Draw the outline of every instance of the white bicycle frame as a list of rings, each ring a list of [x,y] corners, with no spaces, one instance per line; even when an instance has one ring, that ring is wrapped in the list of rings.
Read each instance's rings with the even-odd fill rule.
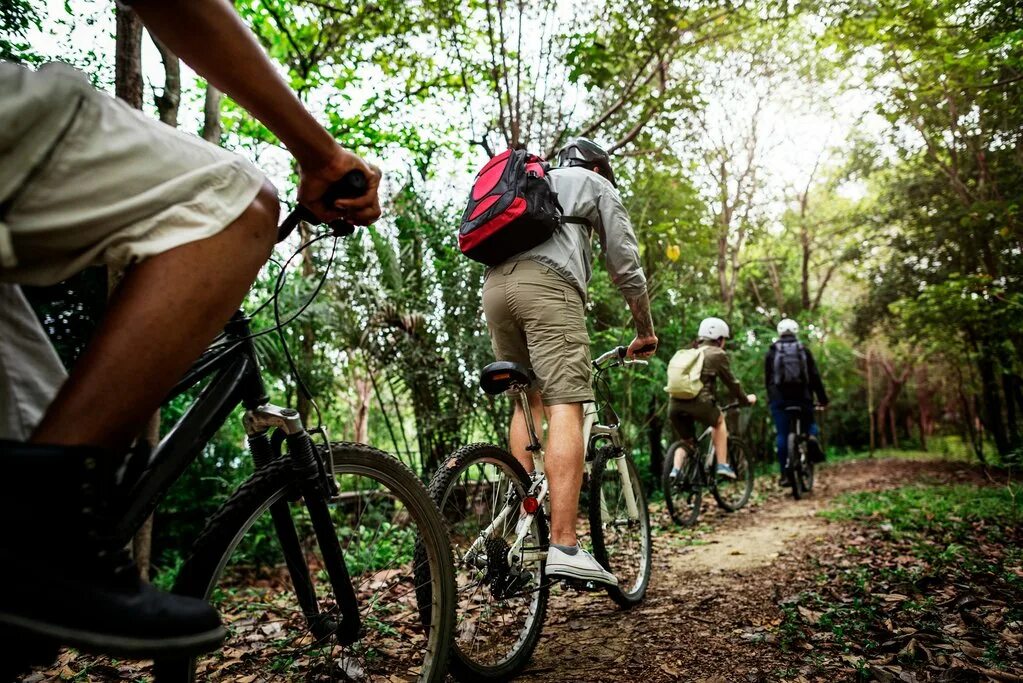
[[[625,464],[626,455],[623,450],[619,423],[608,425],[598,423],[596,403],[584,403],[583,441],[587,449],[583,470],[589,474],[594,455],[595,445],[601,441],[610,441],[620,454],[613,460],[622,482],[627,512],[630,520],[637,520],[640,514],[629,469]],[[507,528],[506,523],[510,515],[518,515],[516,537],[509,550],[507,558],[510,566],[516,566],[520,563],[534,562],[546,559],[546,552],[536,548],[523,552],[523,545],[536,513],[520,514],[521,503],[510,500],[486,528],[482,530],[462,559],[464,563],[479,554],[487,540],[499,529]],[[549,515],[549,486],[545,473],[543,448],[538,436],[531,409],[529,405],[526,386],[512,385],[506,393],[516,395],[525,418],[530,441],[528,448],[532,454],[534,466],[527,495],[537,499],[540,507]],[[592,365],[597,368],[617,356],[616,350],[601,355]],[[611,521],[610,516],[601,490],[601,502],[602,520]],[[624,364],[648,364],[643,360],[619,359]]]

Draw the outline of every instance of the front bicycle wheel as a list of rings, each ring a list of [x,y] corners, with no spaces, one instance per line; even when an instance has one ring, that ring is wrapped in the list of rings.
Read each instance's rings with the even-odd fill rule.
[[[736,473],[736,479],[732,480],[718,476],[713,489],[713,494],[719,506],[729,512],[737,511],[746,505],[753,491],[754,475],[748,449],[741,439],[729,437],[727,446],[728,462]]]
[[[687,454],[680,472],[676,478],[670,477],[673,467],[675,450],[680,447],[681,442],[674,442],[669,447],[664,459],[661,483],[667,509],[674,522],[682,527],[689,527],[695,524],[701,512],[702,498],[702,489],[697,480],[698,475],[696,458],[694,454]]]
[[[549,541],[547,522],[541,507],[528,526],[521,522],[521,503],[529,491],[532,480],[519,462],[504,449],[488,444],[474,444],[458,449],[442,464],[430,485],[430,492],[448,525],[455,564],[457,598],[456,624],[451,671],[461,681],[503,681],[515,676],[526,667],[538,642],[547,610],[549,587],[543,573]],[[520,538],[522,544],[513,552]]]
[[[439,682],[444,679],[454,623],[454,577],[444,521],[422,483],[406,466],[384,452],[359,444],[339,443],[331,445],[335,473],[341,492],[332,514],[360,611],[362,630],[357,641],[344,646],[335,639],[333,627],[340,618],[307,513],[299,497],[299,481],[290,458],[283,457],[258,470],[211,518],[178,576],[174,592],[207,598],[219,611],[230,636],[222,650],[197,661],[157,663],[157,680],[236,680],[250,677],[280,681],[387,680]],[[290,516],[301,558],[283,556],[281,534],[270,514]],[[320,614],[309,614],[299,603],[298,592],[310,596]]]
[[[594,557],[618,579],[618,586],[605,588],[610,596],[618,605],[628,608],[643,601],[651,573],[651,537],[647,504],[638,470],[631,458],[615,446],[604,446],[598,450],[593,463],[590,477],[589,514],[591,539]]]

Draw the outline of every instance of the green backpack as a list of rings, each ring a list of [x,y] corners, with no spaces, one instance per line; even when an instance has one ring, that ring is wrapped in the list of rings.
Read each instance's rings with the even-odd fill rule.
[[[703,387],[701,377],[704,360],[703,348],[692,348],[677,351],[668,363],[666,392],[676,399],[694,399]]]

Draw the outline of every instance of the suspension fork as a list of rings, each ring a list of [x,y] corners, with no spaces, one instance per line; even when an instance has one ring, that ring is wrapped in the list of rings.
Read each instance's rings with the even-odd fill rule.
[[[312,580],[287,499],[282,499],[271,505],[271,515],[300,604],[314,635],[319,639],[334,633],[343,646],[358,640],[361,627],[358,603],[327,502],[331,493],[329,485],[324,483],[323,467],[315,453],[312,441],[303,426],[297,411],[268,404],[246,412],[243,422],[249,438],[249,445],[257,467],[264,466],[274,456],[267,433],[269,428],[276,427],[283,432],[299,478],[299,488],[305,502],[341,616],[337,624],[320,613]]]

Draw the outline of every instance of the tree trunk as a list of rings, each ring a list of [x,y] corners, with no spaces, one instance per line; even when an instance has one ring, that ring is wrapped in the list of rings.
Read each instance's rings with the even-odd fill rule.
[[[920,438],[920,446],[922,450],[927,451],[927,439],[930,433],[930,427],[932,420],[932,409],[930,395],[930,389],[928,385],[928,376],[926,363],[921,363],[917,370],[915,381],[916,387],[916,399],[918,410],[918,422]]]
[[[996,376],[994,360],[983,346],[981,346],[978,368],[981,377],[985,419],[986,425],[991,434],[999,454],[1004,456],[1010,452],[1010,446],[1002,413],[1003,408],[999,384]]]
[[[220,114],[222,95],[220,91],[211,84],[207,84],[206,92],[204,102],[204,120],[201,134],[204,139],[214,144],[220,145],[222,134],[222,126]]]
[[[314,351],[315,341],[315,332],[312,323],[309,319],[304,319],[299,323],[302,337],[297,362],[298,369],[307,368],[312,368],[315,361]],[[309,413],[314,408],[310,397],[306,396],[298,385],[298,380],[296,376],[297,409],[303,422],[307,428],[311,425]],[[313,282],[316,276],[316,270],[312,260],[312,246],[304,252],[301,264],[302,279],[306,282]],[[302,221],[299,226],[300,239],[303,244],[312,238],[313,234],[310,225]],[[308,388],[313,391],[312,387]]]
[[[148,582],[150,577],[152,538],[154,517],[151,513],[136,533],[132,543],[132,552],[142,580]],[[145,441],[147,453],[152,453],[159,443],[160,415],[158,410],[151,417],[141,438]]]
[[[143,84],[141,72],[141,45],[143,26],[137,16],[130,10],[117,6],[115,10],[116,16],[115,87],[115,94],[134,108],[141,109],[143,104]],[[149,575],[152,533],[152,517],[151,514],[133,538],[132,549],[141,578],[148,581]],[[150,452],[155,448],[159,438],[160,415],[158,410],[150,419],[139,438],[144,440]],[[123,272],[108,272],[108,291],[112,294],[123,276]]]
[[[142,109],[143,101],[143,84],[141,72],[141,44],[143,25],[135,13],[118,5],[115,10],[116,16],[115,86],[115,95],[137,109]]]
[[[158,111],[160,120],[164,123],[173,127],[177,127],[181,93],[180,60],[162,43],[154,36],[150,35],[161,56],[164,65],[165,79],[165,84],[162,92],[154,96],[155,103]]]
[[[1017,407],[1015,397],[1017,389],[1015,385],[1017,379],[1012,373],[1002,373],[1002,387],[1005,400],[1007,429],[1010,449],[1014,449],[1019,447],[1021,438],[1017,420]]]
[[[361,443],[365,443],[369,441],[368,428],[369,411],[373,388],[371,382],[367,379],[360,377],[355,379],[354,384],[357,396],[357,405],[355,427],[354,441]]]
[[[662,439],[663,423],[661,407],[655,396],[651,396],[647,411],[648,441],[650,449],[650,471],[654,482],[660,481],[662,471],[664,454]]]
[[[884,430],[886,420],[890,428],[893,447],[898,448],[898,441],[896,415],[897,398],[909,376],[912,366],[907,364],[897,377],[892,364],[887,358],[881,358],[881,365],[889,381],[889,385],[878,409],[878,431],[881,437],[882,447],[886,447],[887,443]]]
[[[867,392],[868,415],[869,427],[869,438],[870,458],[874,455],[876,439],[875,416],[875,412],[873,400],[873,355],[872,350],[868,349],[866,360]]]
[[[810,235],[805,223],[805,215],[801,218],[800,229],[801,253],[801,302],[803,311],[807,311],[811,309],[810,283],[809,285],[811,252],[810,243]],[[803,198],[804,214],[805,212],[805,197]]]

